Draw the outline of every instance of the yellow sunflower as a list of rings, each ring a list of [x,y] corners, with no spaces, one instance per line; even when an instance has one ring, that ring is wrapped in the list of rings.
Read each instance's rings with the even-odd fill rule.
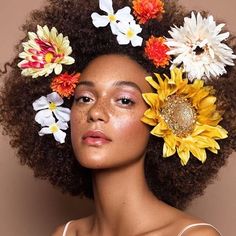
[[[157,91],[157,93],[144,93],[143,98],[150,107],[149,109],[145,111],[142,121],[145,123],[155,127],[152,129],[151,134],[164,139],[163,153],[163,157],[167,157],[171,156],[177,152],[181,160],[181,165],[186,165],[190,157],[190,153],[203,163],[206,159],[206,149],[216,154],[220,148],[216,140],[227,138],[227,131],[219,125],[218,125],[222,118],[220,114],[216,109],[216,98],[214,95],[214,89],[210,86],[204,86],[203,80],[196,80],[190,85],[188,79],[183,79],[182,70],[176,68],[171,71],[171,78],[165,75],[163,79],[159,74],[154,74],[157,78],[158,82],[154,81],[152,77],[146,77],[146,79]]]

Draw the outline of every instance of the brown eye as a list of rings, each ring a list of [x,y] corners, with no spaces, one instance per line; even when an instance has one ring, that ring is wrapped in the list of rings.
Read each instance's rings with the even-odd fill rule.
[[[81,96],[76,98],[75,96],[75,102],[78,103],[89,103],[93,101],[92,98],[85,96]]]
[[[133,105],[134,103],[134,101],[129,98],[124,97],[119,99],[118,98],[118,102],[123,105],[126,106]]]

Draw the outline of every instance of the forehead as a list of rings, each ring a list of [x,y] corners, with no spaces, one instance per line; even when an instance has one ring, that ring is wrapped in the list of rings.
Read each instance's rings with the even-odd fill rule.
[[[80,81],[88,80],[93,82],[97,85],[100,85],[105,87],[119,81],[129,81],[135,83],[140,87],[142,91],[149,91],[151,86],[145,81],[145,77],[148,75],[144,68],[135,61],[126,56],[122,55],[104,55],[96,58],[88,64],[88,65],[84,70],[81,75]]]

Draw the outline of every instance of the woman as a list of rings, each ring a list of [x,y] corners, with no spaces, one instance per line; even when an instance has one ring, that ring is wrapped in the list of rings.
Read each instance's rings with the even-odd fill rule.
[[[57,230],[54,235],[216,235],[220,235],[217,229],[199,219],[184,213],[176,208],[184,209],[193,198],[203,193],[204,189],[235,148],[235,127],[233,118],[235,113],[234,82],[234,68],[226,67],[228,73],[226,78],[222,61],[228,66],[232,65],[233,54],[225,44],[217,50],[225,49],[216,69],[202,70],[202,67],[190,68],[185,60],[178,65],[178,56],[174,52],[176,31],[168,32],[173,24],[179,26],[193,22],[205,21],[210,24],[213,19],[192,14],[186,18],[179,6],[173,3],[157,1],[143,1],[152,6],[147,15],[139,1],[114,1],[112,7],[110,1],[88,1],[78,5],[78,1],[51,1],[43,10],[34,12],[29,22],[24,25],[25,32],[34,32],[38,24],[37,34],[31,33],[22,41],[24,52],[20,54],[21,61],[17,56],[12,66],[13,70],[6,76],[5,90],[1,93],[1,123],[12,139],[12,145],[18,148],[21,161],[34,169],[36,176],[48,179],[51,183],[72,194],[94,198],[95,214],[86,218],[73,221]],[[201,43],[191,46],[195,56],[202,59],[217,53],[203,38]],[[189,81],[185,80],[181,70],[173,69],[170,74],[170,55],[174,66],[183,66]],[[203,136],[193,134],[200,121],[204,124],[200,126],[208,129]],[[206,85],[214,85],[215,91],[209,86],[203,87],[199,79],[206,77],[222,77],[218,79],[205,80]],[[161,73],[157,80],[146,77],[153,72]],[[162,102],[156,94],[164,96],[161,110],[157,104]],[[164,45],[161,36],[172,37]],[[158,124],[168,125],[168,129],[159,129]],[[201,147],[194,146],[189,137],[197,142]],[[160,51],[152,51],[156,42]],[[70,130],[65,132],[68,128],[69,114],[71,122]],[[218,41],[225,39],[226,35],[220,35]],[[127,21],[131,30],[126,32]],[[222,27],[215,27],[218,34]],[[164,78],[163,73],[167,74],[169,79]],[[175,113],[171,112],[174,103]],[[128,7],[132,7],[133,15]],[[19,52],[23,51],[20,45]],[[159,112],[159,116],[153,115]]]

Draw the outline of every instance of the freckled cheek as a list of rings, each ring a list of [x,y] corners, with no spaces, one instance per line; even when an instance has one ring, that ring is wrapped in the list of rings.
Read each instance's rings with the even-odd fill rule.
[[[75,138],[81,135],[82,131],[83,125],[86,121],[88,119],[86,118],[87,112],[85,111],[73,111],[72,109],[71,116],[71,120],[70,122],[71,126],[71,130],[72,138]]]
[[[114,129],[114,133],[118,134],[117,135],[116,137],[120,137],[121,138],[120,140],[122,141],[127,140],[127,142],[129,142],[133,140],[139,142],[139,143],[142,142],[146,143],[149,136],[149,132],[150,132],[147,126],[140,119],[137,119],[137,116],[132,116],[130,117],[123,117],[123,119],[113,120],[112,123]],[[141,137],[141,139],[140,140],[137,138]]]

